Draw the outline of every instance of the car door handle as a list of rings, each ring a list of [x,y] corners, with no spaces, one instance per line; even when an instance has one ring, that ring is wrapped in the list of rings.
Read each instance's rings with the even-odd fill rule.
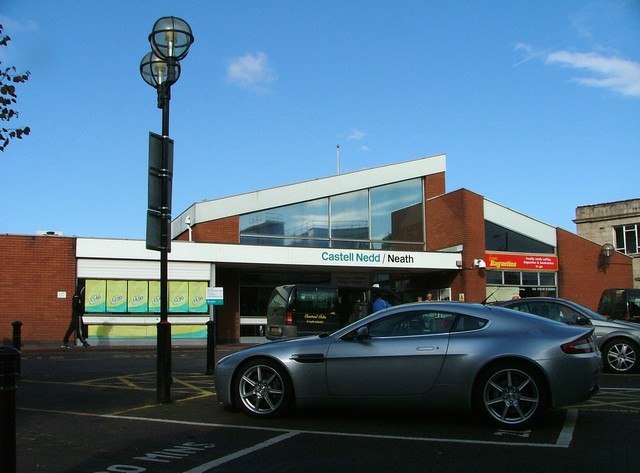
[[[418,351],[435,351],[436,347],[432,346],[420,346],[415,349]]]

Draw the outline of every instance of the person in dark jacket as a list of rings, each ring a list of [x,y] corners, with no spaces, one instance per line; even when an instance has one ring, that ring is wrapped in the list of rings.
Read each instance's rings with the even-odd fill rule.
[[[83,347],[87,348],[91,346],[83,335],[83,327],[82,318],[84,314],[84,294],[85,288],[83,287],[77,289],[72,300],[72,314],[71,321],[63,340],[62,347],[65,348],[70,348],[69,343],[69,339],[74,332],[76,333],[76,338],[82,342]]]

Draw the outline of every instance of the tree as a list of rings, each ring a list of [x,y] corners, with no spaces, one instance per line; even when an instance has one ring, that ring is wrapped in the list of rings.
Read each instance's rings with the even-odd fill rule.
[[[0,61],[0,119],[3,123],[0,129],[0,151],[4,151],[11,139],[22,139],[24,135],[29,135],[31,129],[27,126],[22,128],[6,128],[3,122],[7,122],[19,116],[18,112],[13,107],[17,103],[16,86],[12,84],[24,83],[29,79],[30,71],[18,75],[14,66],[3,68]],[[3,36],[3,26],[0,24],[0,46],[6,46],[10,40],[10,36]]]

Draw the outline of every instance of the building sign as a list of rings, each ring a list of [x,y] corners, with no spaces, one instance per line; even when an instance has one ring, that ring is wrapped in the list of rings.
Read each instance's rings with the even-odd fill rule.
[[[518,271],[522,270],[543,271],[558,271],[558,259],[556,255],[532,255],[520,254],[498,253],[485,253],[486,270]]]
[[[224,299],[224,291],[222,287],[206,287],[206,301],[207,305],[223,305]]]

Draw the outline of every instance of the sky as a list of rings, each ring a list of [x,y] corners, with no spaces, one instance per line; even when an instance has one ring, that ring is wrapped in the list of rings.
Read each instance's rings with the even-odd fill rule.
[[[157,18],[174,15],[188,22],[196,39],[182,65],[182,74],[171,90],[169,135],[174,141],[173,217],[197,202],[336,175],[338,171],[336,145],[340,145],[340,172],[345,173],[442,154],[447,154],[446,191],[464,188],[550,225],[575,232],[575,211],[577,206],[637,198],[640,157],[640,0],[557,1],[395,0],[182,0],[1,0],[0,21],[11,41],[0,49],[0,67],[30,72],[29,81],[17,86],[19,118],[0,124],[8,128],[30,126],[30,136],[14,141],[0,155],[0,233],[32,235],[39,231],[58,231],[67,236],[145,239],[149,132],[161,133],[162,119],[155,90],[141,79],[139,61],[151,50],[147,39]]]

